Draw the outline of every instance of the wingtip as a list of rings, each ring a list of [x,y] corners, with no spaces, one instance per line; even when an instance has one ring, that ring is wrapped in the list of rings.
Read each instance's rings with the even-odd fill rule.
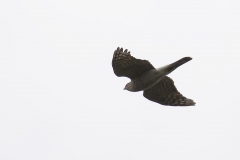
[[[196,103],[191,99],[187,99],[185,103],[186,106],[195,106]]]
[[[114,53],[119,52],[117,53],[121,53],[130,54],[130,50],[129,52],[128,49],[123,50],[123,48],[121,47],[117,47],[117,48]]]

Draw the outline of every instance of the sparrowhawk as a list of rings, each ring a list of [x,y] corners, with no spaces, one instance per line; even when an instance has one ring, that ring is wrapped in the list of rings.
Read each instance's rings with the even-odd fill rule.
[[[196,105],[194,101],[185,97],[179,92],[175,86],[173,81],[170,77],[166,76],[178,67],[192,59],[191,57],[185,57],[173,63],[156,69],[149,61],[134,58],[127,49],[124,52],[123,49],[118,47],[115,51],[113,56],[112,63],[113,70],[116,75],[120,77],[123,76],[130,78],[131,82],[127,83],[124,89],[132,92],[143,91],[143,96],[149,100],[150,100],[163,105],[178,106],[189,106]]]

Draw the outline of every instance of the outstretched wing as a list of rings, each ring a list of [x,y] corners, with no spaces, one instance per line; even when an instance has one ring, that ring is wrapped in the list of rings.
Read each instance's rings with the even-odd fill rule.
[[[162,80],[152,87],[146,90],[144,90],[144,94],[143,92],[144,97],[152,101],[159,103],[163,105],[178,106],[190,106],[195,105],[195,102],[192,100],[185,97],[179,92],[178,91],[174,84],[173,80],[167,76],[166,77],[162,79]]]
[[[127,49],[123,52],[123,48],[119,48],[119,47],[115,50],[112,61],[112,66],[115,74],[120,77],[123,76],[128,77],[131,79],[133,79],[139,76],[145,72],[150,70],[154,68],[150,62],[146,60],[142,60],[132,57],[130,53]]]

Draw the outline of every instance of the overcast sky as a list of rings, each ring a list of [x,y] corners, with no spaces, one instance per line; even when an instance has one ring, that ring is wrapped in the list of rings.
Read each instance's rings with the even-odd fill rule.
[[[0,159],[5,160],[108,160],[202,160],[225,159],[240,160],[240,110],[239,101],[240,78],[239,74],[240,44],[240,2],[236,0],[148,0],[144,1],[122,0],[40,0],[0,0]],[[191,56],[192,60],[177,69],[169,75],[174,81],[179,91],[185,96],[192,99],[196,102],[196,106],[186,107],[179,107],[163,106],[145,99],[141,92],[134,93],[123,90],[125,84],[129,82],[128,78],[115,76],[111,64],[113,53],[118,46],[130,50],[134,57],[148,60],[157,68],[173,62],[185,56]]]

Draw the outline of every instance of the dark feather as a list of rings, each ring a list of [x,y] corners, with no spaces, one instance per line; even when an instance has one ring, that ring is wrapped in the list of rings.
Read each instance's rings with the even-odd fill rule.
[[[174,84],[173,80],[167,76],[166,77],[162,79],[162,80],[152,87],[146,90],[144,90],[143,96],[149,100],[150,100],[163,105],[178,106],[191,106],[195,105],[195,103],[194,101],[183,96],[177,89]]]
[[[127,51],[127,48],[123,53],[123,48],[119,48],[118,46],[117,50],[115,50],[112,61],[112,66],[115,74],[120,77],[123,76],[133,79],[139,76],[145,72],[150,70],[154,68],[150,62],[146,60],[137,59],[131,56],[130,52]]]

